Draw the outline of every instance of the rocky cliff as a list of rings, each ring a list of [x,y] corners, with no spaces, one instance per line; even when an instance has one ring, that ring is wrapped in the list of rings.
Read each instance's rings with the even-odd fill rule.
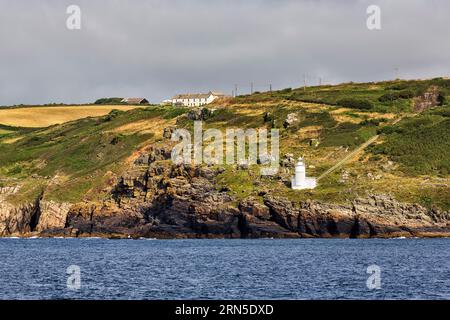
[[[15,188],[2,188],[0,202],[0,235],[78,236],[101,236],[113,238],[131,237],[182,238],[200,238],[317,237],[364,238],[375,237],[450,236],[450,213],[437,210],[427,209],[419,205],[400,203],[391,197],[383,195],[370,195],[364,198],[359,198],[345,205],[308,201],[293,202],[273,195],[269,191],[260,197],[237,200],[230,195],[227,189],[217,189],[215,182],[217,176],[224,170],[219,167],[199,167],[171,164],[169,151],[163,147],[152,147],[137,156],[125,175],[117,177],[110,191],[110,197],[101,202],[84,202],[72,204],[47,201],[44,193],[33,202],[15,206],[5,200],[8,194],[15,192]]]

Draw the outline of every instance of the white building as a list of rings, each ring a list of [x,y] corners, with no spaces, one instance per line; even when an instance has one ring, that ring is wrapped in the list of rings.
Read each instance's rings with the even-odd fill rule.
[[[292,189],[296,190],[307,189],[314,189],[317,185],[317,183],[316,178],[310,177],[306,177],[306,167],[303,158],[299,158],[299,159],[295,167],[295,175],[292,179]]]
[[[173,105],[181,105],[191,107],[200,106],[205,105],[211,103],[218,98],[226,96],[223,93],[211,91],[205,94],[181,94],[174,96],[171,100]]]

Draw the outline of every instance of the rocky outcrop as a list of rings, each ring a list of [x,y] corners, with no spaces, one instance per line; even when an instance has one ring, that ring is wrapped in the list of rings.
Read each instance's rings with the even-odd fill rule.
[[[283,123],[284,128],[288,128],[295,124],[299,122],[299,121],[298,117],[296,113],[289,113],[286,118],[284,122]]]
[[[15,188],[4,189],[0,195],[0,236],[17,235],[64,236],[79,237],[94,236],[113,237],[201,238],[322,237],[355,238],[411,236],[450,236],[450,213],[411,204],[400,203],[391,197],[383,195],[373,195],[356,199],[352,203],[338,204],[309,201],[292,202],[282,198],[272,196],[269,190],[263,192],[257,197],[238,200],[225,188],[217,188],[216,179],[224,170],[217,167],[198,167],[187,165],[176,165],[171,162],[169,148],[154,146],[136,157],[134,163],[118,181],[111,193],[111,197],[101,202],[83,202],[71,205],[47,200],[42,193],[34,202],[14,206],[5,200],[5,196],[12,193]],[[287,160],[286,167],[292,162]],[[289,160],[291,155],[284,157]]]
[[[67,214],[71,205],[67,203],[59,203],[51,201],[42,201],[40,196],[36,201],[19,205],[14,205],[0,198],[0,236],[20,235],[32,233],[36,232],[37,233],[52,229],[63,229],[66,223]]]
[[[187,114],[187,118],[190,120],[199,121],[206,120],[211,117],[214,111],[215,110],[213,110],[206,108],[193,108],[195,109],[191,109]]]
[[[4,201],[0,201],[0,236],[8,236],[16,234],[23,234],[31,231],[30,224],[33,215],[35,211],[35,204],[29,203],[18,205],[14,205]]]
[[[421,112],[428,109],[438,105],[439,103],[439,88],[435,86],[432,86],[425,92],[421,95],[414,98],[413,101],[413,107],[414,111],[419,112]]]
[[[71,207],[70,203],[59,203],[52,201],[40,201],[38,211],[39,209],[39,216],[36,222],[36,226],[33,230],[40,232],[51,229],[60,229],[65,227],[68,213]]]
[[[270,208],[271,214],[276,221],[285,228],[297,233],[303,237],[332,237],[357,238],[380,237],[411,236],[422,236],[426,234],[450,235],[449,213],[436,210],[430,210],[418,205],[403,204],[388,196],[380,195],[373,195],[366,198],[357,199],[350,205],[328,204],[315,201],[301,202],[297,204],[281,199],[266,197],[264,202]]]

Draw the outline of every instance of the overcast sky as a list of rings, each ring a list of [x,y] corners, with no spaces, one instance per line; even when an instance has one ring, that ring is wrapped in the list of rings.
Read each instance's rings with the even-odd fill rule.
[[[303,81],[303,74],[307,74],[308,83],[317,84],[321,76],[323,83],[382,80],[395,78],[397,67],[400,78],[418,78],[448,76],[450,72],[450,0],[320,1],[278,0],[80,0],[0,0],[0,105],[25,104],[39,104],[53,102],[78,103],[91,102],[100,97],[129,96],[145,97],[154,103],[178,93],[217,90],[230,94],[235,84],[239,85],[239,93],[248,93],[252,80],[257,91],[267,90],[270,82],[275,89],[300,86]],[[371,3],[381,7],[381,30],[369,31],[366,26],[366,9]],[[81,7],[81,30],[68,30],[66,9],[71,3]]]

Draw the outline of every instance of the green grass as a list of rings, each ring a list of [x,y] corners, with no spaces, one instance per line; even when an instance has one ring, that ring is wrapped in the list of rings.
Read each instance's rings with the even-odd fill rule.
[[[254,103],[272,101],[275,99],[284,99],[304,102],[317,103],[354,108],[361,111],[392,112],[406,112],[411,111],[412,98],[422,94],[431,86],[437,86],[441,94],[445,97],[450,97],[450,79],[437,78],[429,80],[415,80],[405,81],[401,80],[369,83],[346,83],[334,86],[315,86],[290,90],[283,90],[236,97],[235,101],[239,103]]]
[[[35,130],[19,141],[9,144],[0,144],[0,175],[9,178],[26,179],[31,176],[44,177],[52,177],[56,175],[70,177],[66,183],[52,189],[53,196],[59,200],[70,201],[80,200],[87,191],[92,188],[103,175],[132,154],[140,145],[153,137],[150,133],[142,134],[138,133],[128,134],[116,133],[114,129],[128,123],[147,119],[151,121],[155,117],[170,119],[185,111],[184,109],[174,108],[149,107],[144,109],[138,109],[127,112],[113,110],[107,115],[97,118],[87,118],[44,129]]]
[[[435,84],[446,98],[450,94],[450,81],[443,78],[423,81],[395,81],[359,84],[349,83],[336,86],[325,86],[257,93],[232,99],[228,107],[218,108],[203,124],[203,129],[218,128],[224,133],[227,128],[258,128],[263,127],[280,129],[282,157],[284,153],[292,153],[296,156],[304,155],[315,168],[308,169],[308,175],[318,176],[347,153],[378,133],[382,134],[379,144],[371,147],[360,158],[368,157],[369,162],[356,161],[346,164],[343,169],[351,171],[353,179],[347,184],[340,183],[340,171],[334,172],[322,180],[316,190],[292,191],[285,182],[293,173],[291,169],[283,172],[284,177],[273,178],[261,177],[258,165],[251,166],[250,170],[239,170],[232,166],[225,166],[225,172],[218,176],[217,188],[227,187],[238,202],[250,196],[260,199],[259,192],[264,189],[296,201],[314,199],[329,202],[344,203],[373,190],[380,192],[387,187],[367,179],[367,172],[380,172],[380,164],[392,160],[401,166],[391,173],[396,177],[401,176],[404,182],[409,183],[409,176],[419,181],[422,174],[435,179],[448,177],[450,153],[450,108],[446,105],[431,109],[413,117],[407,118],[392,126],[371,111],[410,114],[413,96],[423,92]],[[177,118],[177,125],[182,128],[192,129],[193,121],[183,116],[190,108],[150,106],[127,111],[112,110],[108,115],[95,118],[87,118],[45,128],[29,129],[0,126],[0,181],[15,180],[22,184],[21,191],[16,196],[16,200],[34,199],[43,189],[48,200],[75,202],[85,199],[108,197],[101,192],[108,183],[110,172],[118,175],[128,168],[123,165],[125,160],[143,145],[152,144],[162,138],[148,133],[127,133],[115,130],[122,126],[155,118],[169,120]],[[399,200],[415,202],[430,206],[434,204],[444,208],[449,208],[448,189],[432,186],[424,187],[398,187]],[[331,112],[342,107],[345,98],[357,103],[347,111],[341,109],[338,117]],[[310,125],[319,128],[314,135],[302,137],[299,130]],[[285,128],[284,123],[289,112],[296,114],[299,121]],[[320,142],[319,146],[310,146],[309,141],[316,133]],[[358,109],[360,101],[370,101],[370,109]],[[14,137],[22,138],[9,144],[1,142]],[[303,102],[314,102],[322,105],[310,105]],[[55,176],[61,177],[60,181],[53,181]]]
[[[380,145],[372,146],[371,151],[375,154],[386,155],[391,159],[401,164],[404,172],[410,175],[429,174],[435,174],[446,175],[450,173],[450,118],[432,114],[436,111],[432,111],[423,115],[411,118],[404,119],[394,127],[390,127],[380,131],[386,134],[386,141]]]

